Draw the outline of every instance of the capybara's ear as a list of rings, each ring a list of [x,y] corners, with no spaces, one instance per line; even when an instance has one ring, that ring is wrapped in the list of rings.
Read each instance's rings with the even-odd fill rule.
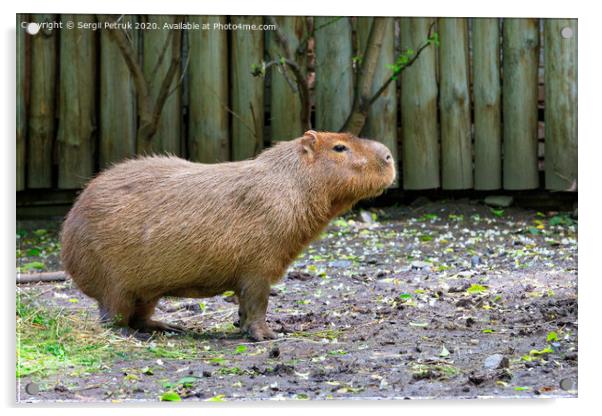
[[[312,155],[315,150],[316,145],[318,141],[318,133],[313,130],[309,130],[305,132],[303,137],[301,141],[304,151],[305,152]]]

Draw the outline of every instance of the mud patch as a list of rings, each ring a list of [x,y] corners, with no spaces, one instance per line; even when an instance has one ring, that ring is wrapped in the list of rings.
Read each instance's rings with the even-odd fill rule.
[[[123,336],[98,324],[96,306],[69,282],[21,285],[18,290],[18,401],[48,401],[225,400],[379,398],[386,399],[441,397],[575,397],[577,386],[577,223],[566,214],[528,211],[512,208],[500,212],[479,204],[451,202],[372,211],[370,216],[354,213],[334,221],[322,237],[295,262],[281,283],[273,287],[268,316],[269,325],[283,335],[275,341],[252,343],[240,336],[236,327],[237,306],[229,295],[206,299],[162,299],[156,317],[188,328],[186,335],[156,335],[145,341]],[[56,238],[57,223],[23,223],[18,223],[18,268],[39,261],[45,271],[60,268]]]

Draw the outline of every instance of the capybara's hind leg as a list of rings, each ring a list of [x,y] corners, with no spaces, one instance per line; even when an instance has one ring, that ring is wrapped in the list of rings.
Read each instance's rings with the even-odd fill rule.
[[[259,341],[266,339],[273,339],[277,337],[275,332],[269,328],[265,320],[270,290],[269,282],[259,279],[246,279],[243,287],[238,292],[240,305],[239,314],[241,331],[246,332],[252,340]]]
[[[159,299],[149,300],[151,301],[136,300],[134,311],[129,320],[129,326],[142,332],[166,332],[164,331],[180,333],[184,332],[184,329],[176,325],[170,324],[150,319],[155,309],[155,307]]]
[[[99,301],[99,307],[101,322],[109,323],[121,327],[128,327],[130,319],[134,311],[134,304],[132,296],[125,293],[117,294],[117,291],[114,292],[104,298],[102,302]]]
[[[112,320],[111,315],[108,308],[105,306],[100,302],[98,302],[99,316],[100,322],[103,324],[107,324],[111,322]]]

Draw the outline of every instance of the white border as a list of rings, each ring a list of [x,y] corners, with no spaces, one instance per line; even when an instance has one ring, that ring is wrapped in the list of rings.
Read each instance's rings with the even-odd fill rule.
[[[4,340],[1,344],[4,362],[1,380],[5,406],[14,406],[14,262],[15,196],[14,192],[15,62],[15,13],[43,12],[48,13],[128,13],[179,14],[340,15],[442,16],[577,17],[579,21],[579,173],[580,180],[579,291],[579,398],[558,400],[510,400],[367,402],[348,401],[309,403],[229,403],[225,406],[170,406],[169,414],[175,411],[229,415],[274,414],[290,416],[324,411],[334,415],[340,412],[364,414],[373,407],[381,413],[416,412],[420,414],[505,415],[511,413],[588,415],[600,396],[602,351],[600,339],[600,325],[598,321],[602,278],[599,249],[602,234],[599,171],[602,148],[600,141],[601,108],[600,15],[595,8],[596,2],[507,0],[492,2],[460,0],[398,1],[371,0],[363,2],[328,2],[323,0],[275,1],[253,0],[232,0],[219,2],[170,0],[147,1],[104,0],[100,2],[68,1],[8,1],[2,1],[2,28],[3,32],[1,76],[3,96],[0,112],[5,133],[1,143],[3,199],[2,204],[2,255],[4,290]],[[106,406],[83,410],[81,406],[64,410],[55,405],[45,411],[37,407],[18,410],[32,414],[79,414],[83,411],[104,414],[109,410]],[[140,410],[110,406],[111,414],[131,414]],[[157,409],[144,406],[143,414],[165,414],[167,405]]]

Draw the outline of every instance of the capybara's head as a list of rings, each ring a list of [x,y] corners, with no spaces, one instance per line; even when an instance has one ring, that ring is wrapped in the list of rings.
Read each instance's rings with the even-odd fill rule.
[[[373,140],[359,138],[347,133],[321,132],[309,130],[299,139],[302,160],[313,167],[311,171],[313,179],[325,184],[331,193],[333,201],[345,205],[354,203],[362,199],[378,196],[393,183],[396,175],[395,162],[389,149],[383,144]]]

